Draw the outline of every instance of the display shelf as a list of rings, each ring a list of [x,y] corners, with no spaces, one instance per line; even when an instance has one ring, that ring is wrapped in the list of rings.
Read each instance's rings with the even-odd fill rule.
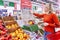
[[[43,37],[43,36],[44,35],[40,36],[34,32],[30,32],[30,31],[25,30],[23,31],[27,34],[29,34],[30,38],[30,40],[44,40]],[[38,36],[38,37],[37,38],[37,36]]]

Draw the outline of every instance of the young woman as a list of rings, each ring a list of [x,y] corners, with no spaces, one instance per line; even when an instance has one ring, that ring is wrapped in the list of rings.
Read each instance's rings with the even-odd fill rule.
[[[45,13],[43,14],[34,13],[33,15],[34,15],[39,18],[45,18],[43,19],[44,23],[44,40],[47,40],[46,35],[53,33],[55,33],[55,27],[58,27],[59,25],[59,21],[57,15],[56,17],[56,13],[55,15],[54,13],[50,11],[51,7],[49,9],[49,6],[46,6],[45,9]],[[50,3],[49,5],[51,6]]]

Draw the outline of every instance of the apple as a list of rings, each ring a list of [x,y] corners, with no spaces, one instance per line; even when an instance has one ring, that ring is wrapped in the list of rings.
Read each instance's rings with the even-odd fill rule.
[[[2,32],[1,30],[1,34],[4,35],[7,33],[3,31]]]
[[[3,28],[3,26],[0,26],[0,30],[4,29]]]

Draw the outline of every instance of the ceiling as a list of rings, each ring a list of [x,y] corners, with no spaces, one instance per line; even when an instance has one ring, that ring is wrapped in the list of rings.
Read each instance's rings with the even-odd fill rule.
[[[19,0],[2,0],[5,1],[14,2],[18,2],[17,3],[21,1]]]

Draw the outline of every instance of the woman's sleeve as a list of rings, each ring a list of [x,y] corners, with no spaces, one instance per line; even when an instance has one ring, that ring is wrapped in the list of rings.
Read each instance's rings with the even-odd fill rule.
[[[49,22],[49,26],[55,27],[56,26],[54,22],[54,24],[50,23]]]
[[[35,13],[32,15],[34,15],[39,18],[41,18],[45,15],[43,14],[39,14]]]
[[[59,20],[57,16],[54,14],[53,15],[53,20],[56,26],[58,27],[60,24],[59,25]]]

